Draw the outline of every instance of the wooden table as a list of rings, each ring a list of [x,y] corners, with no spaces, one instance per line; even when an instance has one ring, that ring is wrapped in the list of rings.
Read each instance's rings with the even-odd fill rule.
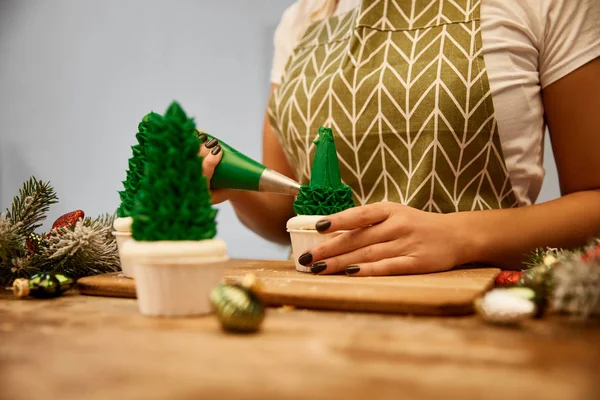
[[[0,399],[30,399],[119,399],[306,399],[401,399],[600,399],[600,322],[575,323],[563,316],[528,322],[520,328],[504,328],[487,325],[475,317],[445,318],[309,311],[284,308],[270,309],[261,333],[248,336],[224,334],[214,317],[175,319],[148,318],[138,314],[136,300],[84,296],[74,293],[52,300],[16,300],[6,293],[0,295]]]

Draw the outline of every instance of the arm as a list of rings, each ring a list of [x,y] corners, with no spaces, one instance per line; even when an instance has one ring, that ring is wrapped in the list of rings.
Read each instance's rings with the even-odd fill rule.
[[[320,226],[322,232],[347,229],[352,230],[311,249],[311,256],[302,259],[311,260],[313,273],[333,273],[343,270],[352,275],[379,275],[428,272],[444,270],[466,263],[477,262],[509,268],[519,268],[524,254],[538,247],[571,247],[584,244],[590,238],[600,233],[600,113],[600,58],[585,65],[545,88],[543,94],[546,116],[559,175],[562,197],[545,203],[520,208],[443,214],[429,213],[392,203],[379,203],[347,210],[327,218]]]
[[[513,264],[520,259],[520,255],[536,247],[546,246],[557,247],[571,247],[581,245],[591,237],[600,234],[600,58],[587,64],[547,87],[543,91],[544,108],[559,176],[562,197],[552,201],[519,209],[472,213],[464,216],[465,223],[483,234],[473,238],[475,251],[468,258],[496,263],[504,266]],[[494,226],[503,226],[503,230],[493,229]]]
[[[213,203],[219,203],[228,199],[231,203],[237,216],[244,225],[264,238],[280,244],[289,244],[289,237],[285,228],[288,219],[294,216],[292,196],[253,192],[228,190],[214,190],[213,195]],[[265,113],[263,129],[263,164],[267,167],[294,179],[293,172],[279,144],[270,124],[267,113]],[[210,154],[210,149],[206,149],[206,143],[201,149],[200,155],[206,156],[204,163],[204,173],[207,177],[211,177],[214,170],[223,154]],[[277,86],[272,85],[270,95]]]
[[[293,207],[293,196],[251,192],[237,192],[231,199],[231,203],[240,221],[247,227],[266,239],[282,244],[289,244],[289,237],[285,228],[287,220],[294,216]],[[265,113],[263,128],[263,165],[295,180],[293,172],[269,122],[268,114]],[[270,95],[277,86],[272,85]]]

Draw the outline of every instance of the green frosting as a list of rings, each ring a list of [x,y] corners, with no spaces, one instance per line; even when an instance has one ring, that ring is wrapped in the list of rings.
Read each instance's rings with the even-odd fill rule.
[[[341,182],[338,160],[332,130],[329,128],[319,127],[319,138],[314,142],[316,146],[316,151],[312,166],[312,171],[310,184],[301,186],[299,195],[294,202],[294,209],[297,215],[330,215],[344,210],[354,206],[351,188]]]
[[[351,188],[345,185],[337,189],[334,189],[330,187],[302,185],[298,196],[294,203],[294,210],[299,215],[330,215],[344,210],[354,206]]]
[[[178,240],[200,240],[213,238],[216,233],[216,209],[212,207],[211,197],[206,180],[202,173],[202,158],[198,156],[200,143],[197,139],[194,121],[187,116],[178,104],[174,102],[170,105],[164,117],[158,116],[150,119],[147,133],[146,162],[145,176],[135,200],[133,214],[132,234],[134,239],[139,241]]]
[[[149,119],[159,116],[155,113],[146,114],[138,126],[138,131],[136,135],[137,144],[132,147],[132,156],[128,161],[128,169],[126,173],[126,180],[122,182],[125,190],[119,192],[121,203],[117,211],[117,217],[127,217],[131,215],[134,206],[135,198],[140,187],[141,181],[143,180],[146,160],[146,153],[145,149],[147,140],[147,133],[149,126]]]

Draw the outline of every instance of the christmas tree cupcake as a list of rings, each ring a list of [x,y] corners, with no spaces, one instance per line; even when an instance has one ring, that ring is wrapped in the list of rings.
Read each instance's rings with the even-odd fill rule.
[[[132,212],[132,230],[133,240],[125,244],[122,255],[134,268],[139,308],[142,314],[171,316],[205,314],[211,311],[209,296],[212,289],[217,286],[222,277],[224,263],[228,260],[226,243],[214,238],[216,233],[216,210],[212,206],[206,178],[202,175],[202,158],[198,156],[200,143],[197,139],[194,121],[188,117],[177,103],[172,103],[163,118],[150,118],[147,136],[145,177],[141,183]]]
[[[162,118],[159,114],[151,113],[146,115],[138,125],[138,130],[136,137],[138,143],[132,147],[132,156],[128,162],[128,169],[126,173],[126,180],[123,182],[124,190],[119,192],[121,203],[117,211],[117,217],[113,223],[114,230],[113,234],[116,238],[119,251],[122,272],[124,276],[133,278],[134,275],[133,270],[122,256],[122,249],[125,243],[131,239],[131,230],[132,220],[131,216],[134,206],[135,198],[139,190],[142,181],[144,177],[146,158],[146,139],[151,119]]]
[[[323,234],[316,231],[315,226],[317,222],[325,216],[340,212],[354,206],[351,188],[341,182],[337,153],[332,130],[324,127],[319,127],[319,138],[315,141],[316,151],[312,166],[312,171],[309,185],[302,185],[298,196],[294,202],[294,209],[297,216],[287,221],[287,230],[290,234],[292,246],[292,251],[297,271],[310,272],[310,267],[299,264],[298,257],[316,245],[341,233],[340,231]]]

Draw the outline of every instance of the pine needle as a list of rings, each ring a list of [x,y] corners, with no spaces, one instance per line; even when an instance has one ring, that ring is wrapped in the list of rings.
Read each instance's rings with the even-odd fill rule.
[[[528,268],[537,267],[535,266],[543,265],[545,256],[551,255],[557,258],[565,251],[563,249],[553,248],[539,248],[527,254],[523,264]]]
[[[580,257],[573,257],[570,259],[559,262],[553,269],[553,288],[551,296],[553,307],[559,311],[566,312],[580,318],[585,318],[593,314],[600,314],[600,258],[585,263]]]
[[[38,181],[35,177],[31,177],[28,181],[25,182],[18,195],[14,197],[11,210],[7,210],[6,216],[16,230],[19,235],[26,236],[34,231],[41,226],[41,222],[46,218],[45,214],[49,209],[50,205],[55,204],[58,200],[55,191],[49,182]]]
[[[11,221],[7,218],[5,214],[0,214],[0,285],[10,284],[15,278],[22,277],[28,277],[32,269],[28,267],[24,257],[27,253],[23,236],[18,233]]]
[[[106,217],[101,217],[94,220],[78,221],[73,229],[63,228],[52,231],[45,240],[45,244],[40,253],[33,256],[31,264],[41,270],[48,270],[65,274],[75,278],[91,275],[118,271],[120,267],[117,245],[115,240],[111,233],[111,228]]]

